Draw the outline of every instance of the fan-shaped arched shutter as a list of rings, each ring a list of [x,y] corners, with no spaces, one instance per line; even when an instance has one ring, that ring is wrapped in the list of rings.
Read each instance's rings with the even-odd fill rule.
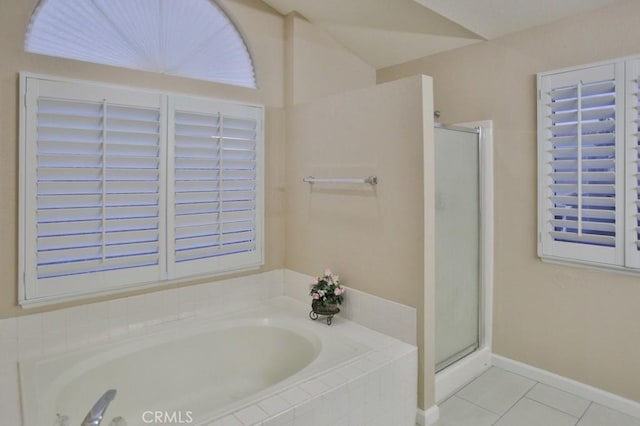
[[[240,33],[222,9],[209,0],[42,0],[34,13],[26,35],[25,50],[34,53],[205,80],[246,87],[256,87],[254,70],[250,54]]]

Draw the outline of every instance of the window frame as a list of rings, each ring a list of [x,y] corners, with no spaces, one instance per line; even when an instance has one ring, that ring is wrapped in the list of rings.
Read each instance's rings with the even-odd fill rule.
[[[19,75],[19,160],[18,197],[18,302],[24,308],[35,307],[98,296],[167,285],[199,279],[205,279],[236,272],[255,270],[264,265],[264,217],[265,213],[264,186],[265,181],[264,130],[264,105],[212,98],[83,80],[63,78],[21,71]],[[146,272],[142,271],[142,278],[123,284],[112,279],[108,284],[102,283],[87,290],[84,286],[67,291],[45,292],[38,291],[37,287],[47,283],[30,279],[27,269],[35,265],[33,257],[36,242],[34,210],[29,215],[27,198],[35,194],[36,167],[32,144],[33,128],[28,121],[29,81],[45,81],[70,85],[80,90],[94,88],[100,90],[159,97],[164,116],[161,120],[159,165],[160,187],[159,271],[157,276],[146,276]],[[170,233],[168,216],[171,211],[168,204],[173,198],[170,194],[169,169],[173,162],[171,145],[173,137],[170,133],[174,117],[169,117],[169,105],[177,99],[215,104],[234,109],[248,109],[253,112],[256,119],[255,156],[255,252],[242,262],[211,262],[212,269],[202,269],[186,274],[170,274],[171,268],[168,254]],[[112,271],[123,276],[136,275],[134,269]],[[80,279],[93,284],[94,274],[79,274]]]
[[[638,138],[632,128],[633,120],[631,110],[640,105],[637,97],[631,91],[630,86],[633,81],[633,75],[640,76],[640,56],[629,56],[595,63],[538,73],[537,78],[537,190],[538,194],[537,223],[537,255],[542,261],[551,263],[586,267],[593,270],[612,271],[635,276],[640,275],[640,250],[632,250],[630,240],[633,236],[636,225],[632,223],[638,213],[631,195],[638,183],[633,177],[632,164],[637,158],[632,158],[631,153],[637,155]],[[615,109],[616,113],[615,123],[616,189],[615,203],[616,207],[616,225],[615,248],[606,255],[607,259],[601,257],[600,247],[592,246],[574,248],[571,243],[565,243],[559,248],[550,249],[546,210],[547,204],[546,159],[548,155],[548,142],[545,137],[548,123],[544,116],[544,96],[542,79],[561,74],[578,74],[590,69],[607,66],[614,67],[616,91]]]

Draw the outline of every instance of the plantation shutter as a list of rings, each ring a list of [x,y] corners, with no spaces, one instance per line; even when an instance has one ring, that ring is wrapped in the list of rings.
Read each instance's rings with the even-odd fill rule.
[[[42,80],[27,79],[27,123],[28,140],[35,141],[25,147],[26,162],[33,167],[26,169],[27,196],[25,202],[27,220],[25,277],[27,298],[45,297],[67,293],[83,293],[141,282],[156,281],[160,278],[161,204],[161,185],[160,168],[161,140],[164,130],[161,96],[130,91]]]
[[[134,89],[24,75],[21,79],[22,106],[20,118],[20,184],[19,299],[22,306],[41,304],[84,295],[161,283],[170,279],[215,274],[257,267],[263,264],[264,168],[263,139],[264,108],[206,99],[139,91]]]
[[[623,97],[620,86],[620,70],[616,71],[615,64],[539,76],[539,148],[540,210],[539,214],[540,232],[540,256],[621,266],[623,262],[623,241],[624,153],[621,140],[624,123]]]
[[[173,163],[169,179],[172,186],[170,207],[169,275],[175,277],[204,273],[213,269],[226,270],[262,264],[262,171],[260,158],[262,154],[262,109],[258,107],[233,105],[208,100],[176,97],[170,107],[170,114],[175,118],[169,133],[173,140],[170,144],[170,159]]]
[[[625,149],[626,153],[626,193],[628,198],[626,202],[626,230],[625,261],[626,267],[640,268],[640,60],[635,59],[627,62],[625,75],[626,93],[625,111],[626,115]]]

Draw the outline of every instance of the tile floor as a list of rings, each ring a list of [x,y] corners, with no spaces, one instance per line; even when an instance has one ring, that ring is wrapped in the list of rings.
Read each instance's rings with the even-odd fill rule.
[[[492,367],[440,405],[440,418],[436,426],[570,426],[640,426],[640,418],[635,418],[574,395],[496,367]]]

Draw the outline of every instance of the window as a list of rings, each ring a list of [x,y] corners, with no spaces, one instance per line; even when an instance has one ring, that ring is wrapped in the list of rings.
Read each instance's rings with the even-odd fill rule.
[[[171,1],[161,0],[134,1],[128,0],[91,1],[81,0],[41,0],[33,15],[25,36],[25,51],[41,54],[165,74],[175,75],[252,88],[256,87],[254,68],[249,51],[240,33],[226,13],[212,0]]]
[[[262,265],[263,180],[262,175],[262,107],[233,104],[210,99],[139,91],[132,89],[49,79],[22,75],[24,107],[21,111],[21,278],[21,303],[27,304],[177,279],[197,275],[208,275]]]
[[[640,61],[635,57],[572,69],[538,74],[538,133],[539,229],[538,252],[543,260],[574,262],[600,267],[630,270],[640,269],[639,233],[640,221],[638,121],[638,80],[640,76]]]

